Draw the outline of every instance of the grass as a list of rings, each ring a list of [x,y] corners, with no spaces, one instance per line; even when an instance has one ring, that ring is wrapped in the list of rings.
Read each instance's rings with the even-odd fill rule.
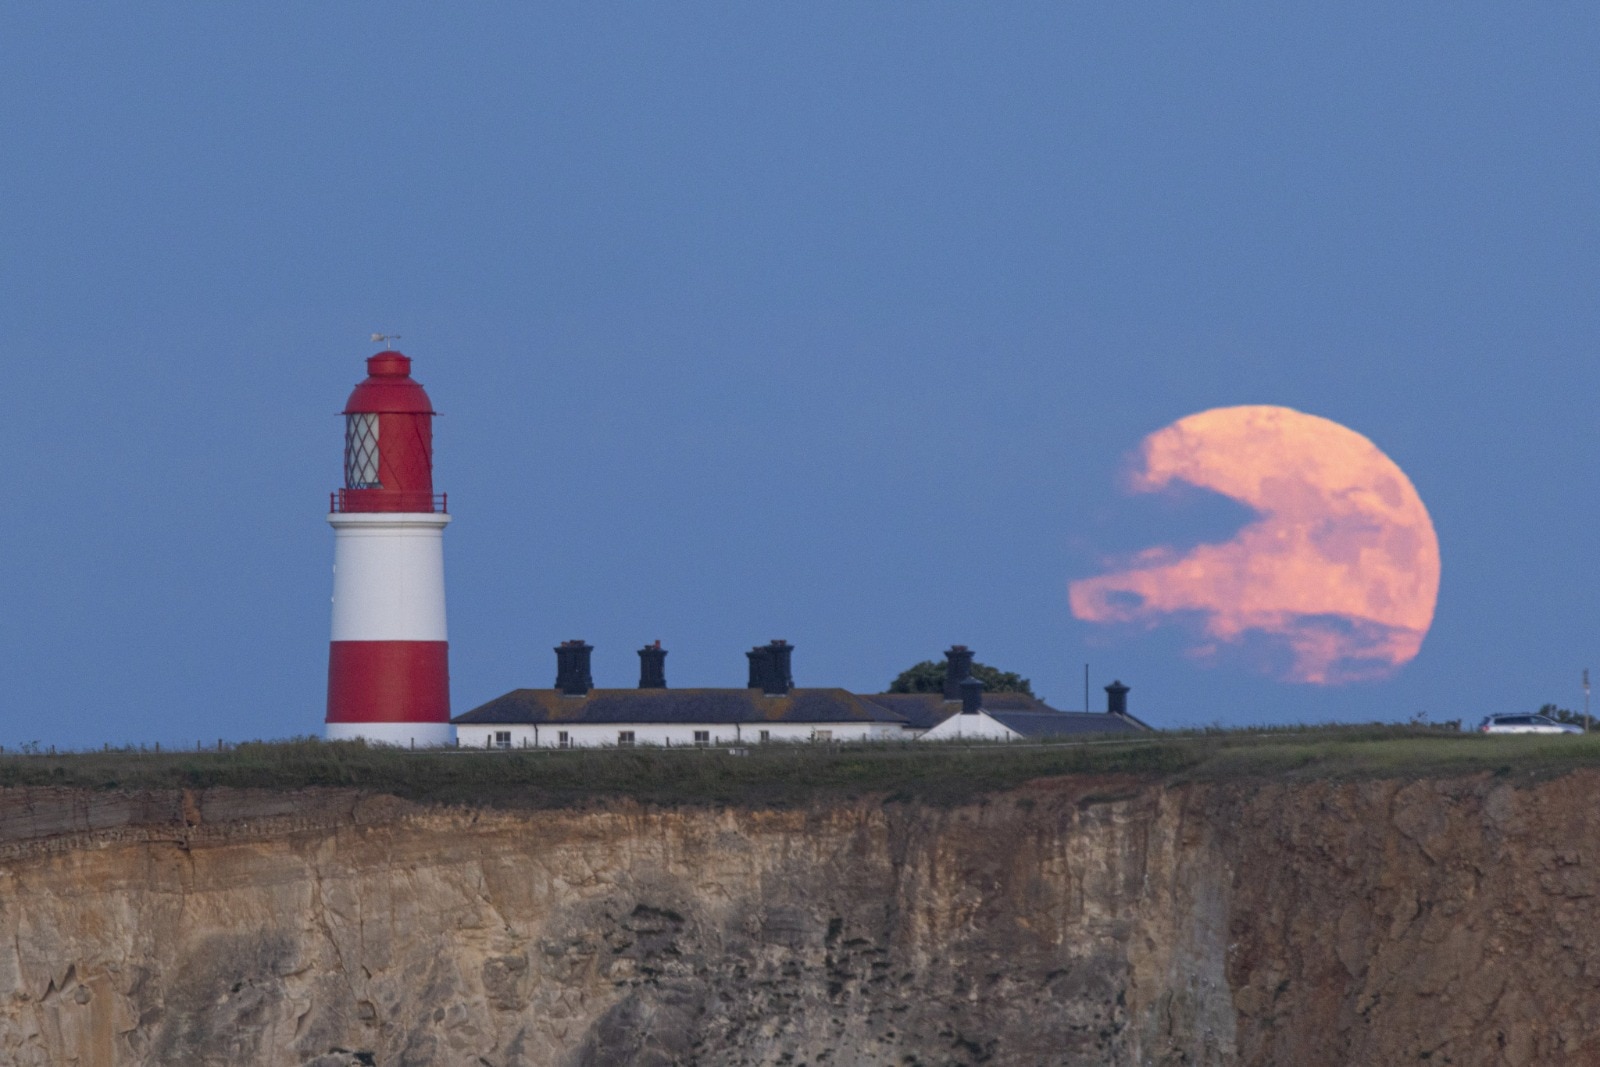
[[[1488,736],[1405,726],[1362,726],[1172,733],[1047,745],[936,743],[753,746],[734,756],[725,749],[610,749],[416,752],[310,740],[244,743],[221,751],[157,753],[126,749],[79,754],[0,754],[0,786],[63,786],[96,790],[224,787],[281,790],[321,787],[357,788],[426,802],[525,807],[565,807],[623,797],[653,804],[792,806],[823,798],[876,794],[945,804],[1043,777],[1066,775],[1129,775],[1152,782],[1383,777],[1438,777],[1485,772],[1522,778],[1544,778],[1583,766],[1600,766],[1600,736]]]

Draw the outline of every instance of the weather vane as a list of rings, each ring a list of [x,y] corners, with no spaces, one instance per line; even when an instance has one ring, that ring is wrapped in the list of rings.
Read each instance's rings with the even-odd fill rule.
[[[385,345],[387,348],[388,342],[401,339],[401,335],[395,334],[371,333],[371,342]]]

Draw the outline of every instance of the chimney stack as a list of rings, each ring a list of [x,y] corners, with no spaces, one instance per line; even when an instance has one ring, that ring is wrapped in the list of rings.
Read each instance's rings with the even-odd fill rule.
[[[976,714],[980,711],[982,704],[982,699],[985,686],[981,679],[969,676],[960,683],[962,707],[961,714]]]
[[[667,689],[663,663],[668,652],[662,648],[658,639],[652,644],[638,650],[640,661],[639,689]]]
[[[558,659],[558,671],[555,687],[565,695],[584,696],[593,686],[589,657],[594,649],[580,638],[563,642],[554,649]]]
[[[793,647],[784,639],[776,639],[766,645],[753,647],[746,655],[749,661],[749,688],[760,688],[765,695],[776,696],[786,695],[793,686],[791,662]]]
[[[974,652],[963,645],[953,645],[946,653],[946,674],[943,697],[948,702],[963,700],[962,682],[971,676],[971,667],[974,657]]]
[[[793,647],[784,639],[775,639],[769,643],[771,669],[770,686],[763,691],[770,695],[785,695],[794,687],[791,666]]]
[[[1104,688],[1107,694],[1107,714],[1127,715],[1127,695],[1130,688],[1117,680]]]
[[[755,646],[745,654],[749,662],[749,676],[746,687],[756,689],[765,689],[770,675],[770,650],[765,646]]]

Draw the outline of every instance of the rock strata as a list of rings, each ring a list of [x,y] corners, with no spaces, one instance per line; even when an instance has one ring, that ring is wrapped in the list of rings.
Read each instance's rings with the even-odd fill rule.
[[[0,791],[0,1063],[33,1066],[147,1065],[341,1067],[660,1065],[1097,1065],[1592,1064],[1600,1061],[1600,946],[1592,908],[1600,886],[1600,835],[1581,814],[1600,777],[1587,771],[1519,788],[1492,777],[1428,781],[1155,784],[1109,778],[1047,780],[951,808],[874,799],[822,801],[805,810],[649,809],[621,802],[594,810],[530,811],[426,807],[352,791],[113,794],[41,789]]]

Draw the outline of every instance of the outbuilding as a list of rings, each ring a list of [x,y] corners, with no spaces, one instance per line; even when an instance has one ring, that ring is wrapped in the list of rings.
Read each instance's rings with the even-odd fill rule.
[[[960,739],[1018,741],[1027,740],[1041,741],[1100,734],[1130,734],[1147,732],[1151,728],[1126,713],[1126,699],[1130,688],[1117,681],[1106,687],[1109,708],[1103,713],[1058,711],[1028,696],[1025,703],[1017,699],[1025,694],[985,694],[982,682],[973,676],[958,682],[961,693],[960,709],[919,735],[922,740],[951,740]]]

